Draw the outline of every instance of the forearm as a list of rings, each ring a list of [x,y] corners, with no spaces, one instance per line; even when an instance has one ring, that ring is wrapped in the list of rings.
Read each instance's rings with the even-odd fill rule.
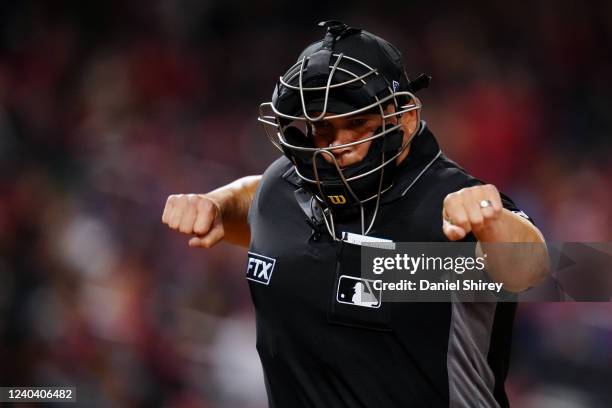
[[[247,221],[247,215],[256,190],[261,179],[260,175],[255,176],[249,176],[241,178],[204,195],[216,203],[221,213],[225,235],[224,240],[241,246],[248,247],[250,240],[250,230]]]
[[[474,234],[478,240],[477,255],[481,256],[486,253],[485,263],[488,274],[494,281],[504,283],[504,289],[511,292],[519,292],[536,285],[546,278],[548,271],[548,256],[545,241],[540,231],[528,220],[509,211],[504,208],[499,218]]]

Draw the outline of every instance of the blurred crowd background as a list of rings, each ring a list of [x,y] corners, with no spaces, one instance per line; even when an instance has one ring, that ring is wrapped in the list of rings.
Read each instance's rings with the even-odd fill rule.
[[[225,244],[208,251],[187,248],[187,238],[167,229],[160,221],[167,194],[207,191],[241,176],[260,173],[279,153],[267,142],[256,121],[258,104],[269,99],[275,82],[305,45],[322,37],[316,22],[335,18],[384,36],[402,50],[409,75],[426,72],[434,76],[430,88],[422,92],[423,115],[448,154],[475,175],[502,188],[535,220],[550,241],[611,242],[612,108],[612,3],[607,1],[459,2],[377,1],[313,2],[161,0],[21,1],[0,2],[0,385],[75,385],[83,407],[266,407],[261,369],[255,348],[253,314],[245,277],[245,250]],[[507,386],[513,407],[609,407],[612,403],[612,303],[521,304],[516,321],[512,364]]]

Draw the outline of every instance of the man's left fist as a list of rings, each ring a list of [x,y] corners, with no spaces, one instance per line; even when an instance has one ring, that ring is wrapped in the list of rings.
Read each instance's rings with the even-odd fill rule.
[[[443,209],[442,213],[443,221],[443,231],[447,238],[452,241],[463,239],[468,233],[473,232],[477,239],[489,228],[492,227],[495,222],[502,214],[503,208],[499,192],[495,186],[489,184],[465,188],[453,193],[448,194],[443,201]]]

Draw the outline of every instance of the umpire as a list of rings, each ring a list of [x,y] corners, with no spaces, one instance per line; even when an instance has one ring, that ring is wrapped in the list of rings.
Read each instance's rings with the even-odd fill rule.
[[[420,116],[421,101],[414,94],[430,82],[423,74],[410,82],[402,64],[399,50],[377,35],[333,21],[323,23],[325,38],[308,46],[277,83],[271,102],[261,104],[259,119],[270,141],[284,153],[262,175],[243,178],[207,194],[170,195],[161,220],[171,228],[193,236],[188,244],[208,248],[223,239],[250,248],[246,274],[256,312],[258,350],[264,371],[270,407],[508,407],[504,386],[508,365],[515,303],[388,303],[374,309],[377,300],[359,284],[354,284],[343,303],[338,301],[342,271],[359,261],[359,244],[372,239],[412,242],[476,241],[480,243],[511,242],[544,242],[540,232],[509,198],[465,172],[442,153],[435,138]],[[488,278],[504,284],[505,290],[518,293],[545,279],[545,248],[539,256],[516,259],[512,266],[487,259]]]

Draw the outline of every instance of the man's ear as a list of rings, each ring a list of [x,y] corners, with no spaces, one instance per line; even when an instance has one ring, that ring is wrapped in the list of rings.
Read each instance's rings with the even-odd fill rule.
[[[415,132],[418,127],[418,110],[412,110],[402,114],[400,120],[403,129],[405,133],[411,135]],[[411,99],[405,104],[408,105],[414,103],[420,105],[420,101],[415,97],[416,101],[414,101]]]

